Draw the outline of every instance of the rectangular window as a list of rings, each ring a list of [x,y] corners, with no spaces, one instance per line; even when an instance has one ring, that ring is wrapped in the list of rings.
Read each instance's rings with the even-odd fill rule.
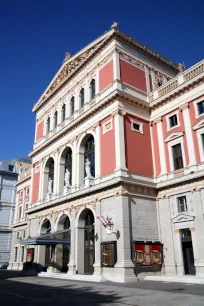
[[[143,123],[138,122],[131,120],[131,130],[134,131],[138,132],[142,134],[143,134]]]
[[[201,138],[203,151],[204,153],[204,134],[201,134]]]
[[[21,218],[22,214],[22,207],[19,207],[19,220]]]
[[[182,196],[177,198],[178,200],[178,211],[180,212],[184,212],[188,211],[187,206],[186,196]]]
[[[21,190],[20,193],[20,198],[23,198],[23,190]]]
[[[23,233],[23,237],[24,239],[26,235],[26,231],[24,229]]]
[[[198,115],[204,114],[204,101],[200,101],[202,102],[197,103]]]
[[[133,129],[139,131],[140,131],[140,124],[134,123],[133,124]]]
[[[24,260],[24,245],[21,249],[21,262],[25,261]]]
[[[17,231],[17,239],[19,239],[20,235],[19,231],[18,233]]]
[[[116,243],[115,241],[113,242],[105,242],[101,243],[101,252],[102,266],[107,267],[113,267],[115,264],[117,260],[116,249]]]
[[[170,117],[169,118],[169,127],[172,128],[178,125],[178,121],[176,113],[175,115],[174,115]]]
[[[13,165],[9,165],[9,171],[14,172],[14,166]]]
[[[172,146],[173,157],[174,165],[174,170],[182,169],[183,167],[183,161],[181,148],[181,144],[177,144],[177,145]]]
[[[28,187],[26,190],[26,194],[28,197],[30,190]]]
[[[17,262],[18,254],[18,247],[15,247],[15,253],[14,258],[14,262]]]

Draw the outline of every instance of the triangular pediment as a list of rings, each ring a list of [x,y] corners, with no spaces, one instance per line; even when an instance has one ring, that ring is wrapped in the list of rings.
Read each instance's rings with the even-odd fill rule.
[[[173,223],[177,223],[184,222],[194,221],[194,216],[193,216],[186,214],[181,214],[177,215],[174,219],[173,217],[173,221],[172,219]]]
[[[168,137],[166,137],[164,141],[167,142],[168,142],[175,139],[183,136],[184,134],[184,132],[173,132],[175,133],[171,133]]]
[[[193,130],[198,130],[196,129],[204,128],[204,119],[201,120],[193,126]]]
[[[38,106],[52,94],[54,93],[56,89],[60,87],[79,67],[82,63],[86,61],[88,57],[90,57],[96,49],[100,47],[107,38],[112,34],[113,30],[111,30],[106,33],[94,41],[84,48],[74,56],[70,57],[69,53],[67,51],[65,58],[61,67],[56,74],[34,107],[33,110],[34,111],[36,110]]]

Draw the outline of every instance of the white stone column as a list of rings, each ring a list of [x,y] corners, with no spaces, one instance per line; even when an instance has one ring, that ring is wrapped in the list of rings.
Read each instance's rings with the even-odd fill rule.
[[[184,275],[184,269],[183,256],[182,247],[180,231],[181,230],[177,229],[173,231],[174,246],[175,258],[175,263],[177,270],[177,274],[180,275]]]
[[[126,175],[127,175],[126,161],[125,152],[125,144],[124,125],[124,115],[127,113],[119,109],[116,110],[116,111],[112,113],[112,116],[114,116],[114,121],[115,141],[115,147],[116,163],[116,167],[115,171],[117,176]]]
[[[54,164],[54,180],[53,184],[54,182],[53,191],[53,196],[55,197],[58,193],[57,184],[58,186],[58,179],[59,167],[58,156],[58,152],[57,150],[53,153],[55,153]]]
[[[166,164],[165,151],[164,141],[162,125],[162,121],[161,117],[159,118],[154,122],[157,124],[158,143],[159,145],[160,160],[161,168],[161,173],[159,174],[166,174],[167,170]]]
[[[114,228],[119,231],[119,235],[120,235],[119,239],[117,241],[117,262],[114,267],[115,281],[118,282],[127,282],[135,279],[134,269],[134,265],[131,258],[131,252],[130,229],[130,224],[129,209],[131,209],[130,205],[129,204],[129,198],[126,196],[121,196],[117,197],[117,218],[115,221]],[[113,275],[113,279],[114,281],[114,277]]]
[[[44,182],[43,175],[44,177],[43,170],[43,161],[38,162],[40,163],[40,174],[39,185],[39,189],[38,200],[42,201],[43,199],[43,186]],[[35,169],[34,170],[35,172]]]
[[[117,50],[116,50],[114,54],[113,55],[113,68],[114,76],[114,80],[119,80],[121,79],[120,74],[120,63],[119,54]]]
[[[163,199],[159,199],[159,204],[158,202],[159,207],[160,219],[161,241],[163,242],[163,251],[164,259],[163,268],[162,270],[163,274],[168,274],[173,275],[171,274],[176,274],[175,259],[174,241],[173,236],[173,232],[174,228],[172,228],[172,222],[170,210],[170,200],[167,198],[161,198]]]
[[[72,143],[72,181],[71,186],[72,184],[72,189],[74,192],[77,188],[77,181],[78,175],[77,170],[78,172],[77,163],[77,158],[78,154],[77,149],[77,143],[76,138]]]
[[[101,246],[100,244],[102,239],[101,224],[98,220],[95,220],[95,256],[94,271],[94,275],[100,276],[102,274],[101,261]],[[96,212],[96,216],[101,216],[101,202],[99,201],[97,202],[96,203],[96,209],[95,207]]]
[[[99,66],[97,66],[96,71],[95,87],[95,94],[97,95],[99,92]]]
[[[96,124],[95,139],[95,183],[99,183],[100,182],[101,172],[101,159],[100,142],[100,124],[98,123]]]
[[[188,105],[187,103],[183,105],[179,108],[182,110],[184,123],[185,127],[186,136],[187,144],[189,155],[189,166],[195,165],[196,163],[195,151],[193,139],[191,123],[189,111]]]
[[[71,240],[70,247],[70,260],[68,266],[68,272],[66,272],[70,275],[72,275],[76,273],[76,265],[75,252],[75,248],[76,240],[75,242],[76,237],[75,220],[75,212],[73,208],[72,210],[70,224],[71,231],[70,240]]]
[[[194,255],[194,259],[196,271],[196,275],[204,276],[204,236],[203,232],[204,226],[204,218],[202,205],[201,192],[200,190],[197,190],[193,192],[193,202],[196,208],[195,213],[196,213],[194,223],[195,227],[190,228],[192,237],[192,242]]]

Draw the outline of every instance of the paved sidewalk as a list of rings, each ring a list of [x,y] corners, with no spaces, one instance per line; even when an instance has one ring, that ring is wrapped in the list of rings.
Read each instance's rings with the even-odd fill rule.
[[[85,306],[110,306],[108,305],[117,306],[204,306],[204,294],[203,285],[192,285],[172,283],[167,284],[158,282],[143,281],[127,284],[118,284],[109,282],[101,283],[74,282],[74,281],[34,277],[23,277],[22,274],[8,272],[6,271],[2,274],[0,270],[0,305],[5,306],[28,306],[49,304],[49,306],[70,306],[74,305]]]
[[[190,275],[180,276],[166,276],[159,275],[161,276],[148,276],[144,277],[144,280],[155,281],[173,282],[180,283],[198,284],[204,284],[204,276],[202,277]]]

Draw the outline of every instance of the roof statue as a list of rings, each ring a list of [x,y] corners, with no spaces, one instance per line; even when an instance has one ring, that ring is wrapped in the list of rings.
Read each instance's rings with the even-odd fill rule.
[[[179,72],[185,71],[184,70],[184,63],[182,64],[183,63],[178,63],[178,68]]]
[[[112,26],[111,24],[111,29],[113,29],[117,28],[118,24],[117,22],[113,22]]]
[[[65,55],[65,57],[63,61],[64,62],[71,58],[71,54],[68,52],[66,52]]]

